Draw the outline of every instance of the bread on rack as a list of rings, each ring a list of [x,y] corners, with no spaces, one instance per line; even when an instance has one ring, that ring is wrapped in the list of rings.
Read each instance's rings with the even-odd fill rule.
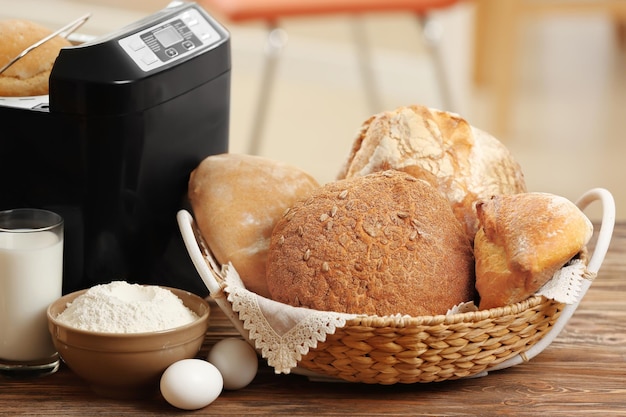
[[[481,226],[474,240],[474,251],[476,262],[476,287],[480,297],[479,309],[486,309],[503,306],[522,301],[535,293],[563,266],[585,248],[593,232],[593,225],[577,206],[565,198],[547,193],[524,193],[515,195],[502,195],[477,203],[477,214]]]
[[[197,225],[217,261],[223,264],[232,263],[248,289],[266,297],[269,296],[265,275],[267,254],[272,230],[287,208],[319,187],[317,181],[307,173],[291,165],[258,156],[238,154],[222,154],[206,157],[190,175],[188,194]]]
[[[17,96],[31,96],[48,94],[49,78],[54,63],[61,49],[72,45],[67,39],[57,36],[31,51],[0,74],[0,96],[12,97]],[[0,69],[27,48],[49,35],[52,31],[31,21],[18,19],[0,21]]]
[[[446,199],[431,184],[398,171],[391,170],[328,183],[312,193],[308,198],[297,202],[278,222],[273,232],[268,258],[267,281],[272,299],[286,304],[320,310],[350,313],[383,315],[406,314],[414,316],[444,314],[453,306],[474,299],[474,263],[471,244],[459,222],[455,218]]]
[[[504,145],[492,136],[472,126],[458,115],[417,105],[411,105],[376,114],[364,122],[354,142],[346,163],[338,175],[339,179],[366,175],[373,172],[390,169],[400,170],[427,181],[440,191],[449,201],[457,218],[464,226],[468,235],[472,240],[478,228],[474,205],[477,200],[488,198],[493,195],[518,193],[527,191],[521,168]]]

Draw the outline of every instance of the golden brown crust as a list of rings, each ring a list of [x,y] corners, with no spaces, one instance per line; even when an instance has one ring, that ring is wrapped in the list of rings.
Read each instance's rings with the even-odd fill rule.
[[[582,250],[591,237],[593,230],[591,222],[573,203],[562,197],[546,193],[525,193],[516,195],[497,196],[477,204],[477,212],[481,227],[474,240],[474,252],[476,259],[476,286],[481,298],[480,305],[481,309],[503,306],[522,301],[532,295],[552,277],[556,271]]]
[[[466,120],[454,114],[421,106],[413,105],[378,114],[364,122],[354,142],[346,163],[339,173],[338,179],[366,175],[373,172],[390,169],[400,170],[428,181],[448,199],[458,220],[464,225],[469,237],[473,239],[478,227],[474,205],[477,200],[489,198],[493,195],[526,192],[526,187],[521,168],[503,144],[488,134],[471,126]]]
[[[272,229],[285,210],[298,199],[307,195],[320,186],[315,179],[298,168],[263,157],[237,154],[222,154],[207,157],[191,174],[189,182],[188,195],[198,227],[217,260],[220,264],[232,263],[248,289],[264,296],[269,296],[265,276],[267,253]]]
[[[298,201],[277,224],[273,232],[268,260],[267,279],[272,298],[283,303],[321,310],[363,314],[391,315],[396,314],[422,315],[445,314],[453,305],[473,299],[474,292],[473,259],[471,245],[460,224],[456,221],[448,203],[432,186],[407,174],[396,171],[387,171],[329,183],[317,190],[305,201]]]
[[[0,75],[0,96],[31,96],[48,94],[49,78],[52,67],[62,47],[72,46],[69,41],[61,37],[55,37],[27,54]],[[52,31],[33,22],[16,19],[0,21],[0,67],[2,67],[28,47],[50,34]]]

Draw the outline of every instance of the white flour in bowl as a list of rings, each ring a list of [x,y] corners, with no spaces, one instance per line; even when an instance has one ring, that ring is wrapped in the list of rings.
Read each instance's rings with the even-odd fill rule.
[[[68,326],[84,330],[111,333],[135,333],[159,331],[169,329],[193,322],[198,318],[197,314],[185,306],[175,294],[164,288],[156,286],[144,286],[136,284],[130,284],[124,281],[115,281],[108,284],[97,285],[91,288],[68,304],[65,310],[57,316],[57,320]]]

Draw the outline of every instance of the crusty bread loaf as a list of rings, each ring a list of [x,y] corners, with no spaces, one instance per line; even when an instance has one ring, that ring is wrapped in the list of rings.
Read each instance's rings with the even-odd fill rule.
[[[454,305],[474,298],[474,263],[471,244],[459,222],[455,218],[446,199],[428,183],[401,172],[391,170],[329,183],[316,190],[308,199],[297,202],[277,224],[272,235],[267,270],[268,288],[273,299],[287,304],[320,310],[362,314],[390,315],[397,314],[421,315],[444,314]]]
[[[536,292],[565,264],[582,250],[590,239],[593,232],[592,224],[576,205],[562,197],[546,193],[523,193],[523,194],[497,196],[477,204],[477,213],[481,226],[474,242],[474,250],[476,261],[476,287],[480,296],[480,308],[485,309],[503,306],[522,301]]]
[[[315,179],[301,170],[288,164],[257,156],[234,154],[223,154],[206,157],[191,174],[189,182],[188,195],[198,227],[218,262],[224,264],[231,262],[240,275],[247,289],[267,297],[269,296],[265,279],[267,252],[273,227],[286,210],[298,199],[307,195],[320,186]]]
[[[389,169],[401,170],[428,181],[442,193],[450,202],[457,218],[463,225],[472,240],[478,228],[474,205],[477,200],[489,198],[493,195],[526,192],[526,187],[521,168],[504,145],[492,136],[472,126],[464,119],[454,114],[421,106],[413,105],[377,114],[365,121],[355,140],[347,161],[337,178],[346,178],[366,175],[373,172]]]
[[[71,46],[70,42],[64,38],[57,36],[31,51],[12,65],[0,75],[0,96],[31,96],[48,94],[49,78],[52,68],[61,48]],[[0,67],[2,67],[28,47],[52,33],[49,29],[30,21],[15,19],[0,21]]]

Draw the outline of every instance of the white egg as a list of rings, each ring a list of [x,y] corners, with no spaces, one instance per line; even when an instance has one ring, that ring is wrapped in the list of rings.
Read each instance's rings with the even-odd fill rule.
[[[185,359],[174,363],[165,370],[160,381],[160,389],[163,396],[168,403],[177,408],[187,410],[194,410],[202,408],[210,404],[222,393],[223,381],[220,371],[215,366],[208,362],[200,359]]]
[[[255,378],[258,368],[258,360],[256,352],[248,343],[243,340],[234,338],[229,338],[221,340],[215,344],[208,354],[207,360],[218,368],[223,378],[225,389],[234,390],[242,388],[246,386]]]

